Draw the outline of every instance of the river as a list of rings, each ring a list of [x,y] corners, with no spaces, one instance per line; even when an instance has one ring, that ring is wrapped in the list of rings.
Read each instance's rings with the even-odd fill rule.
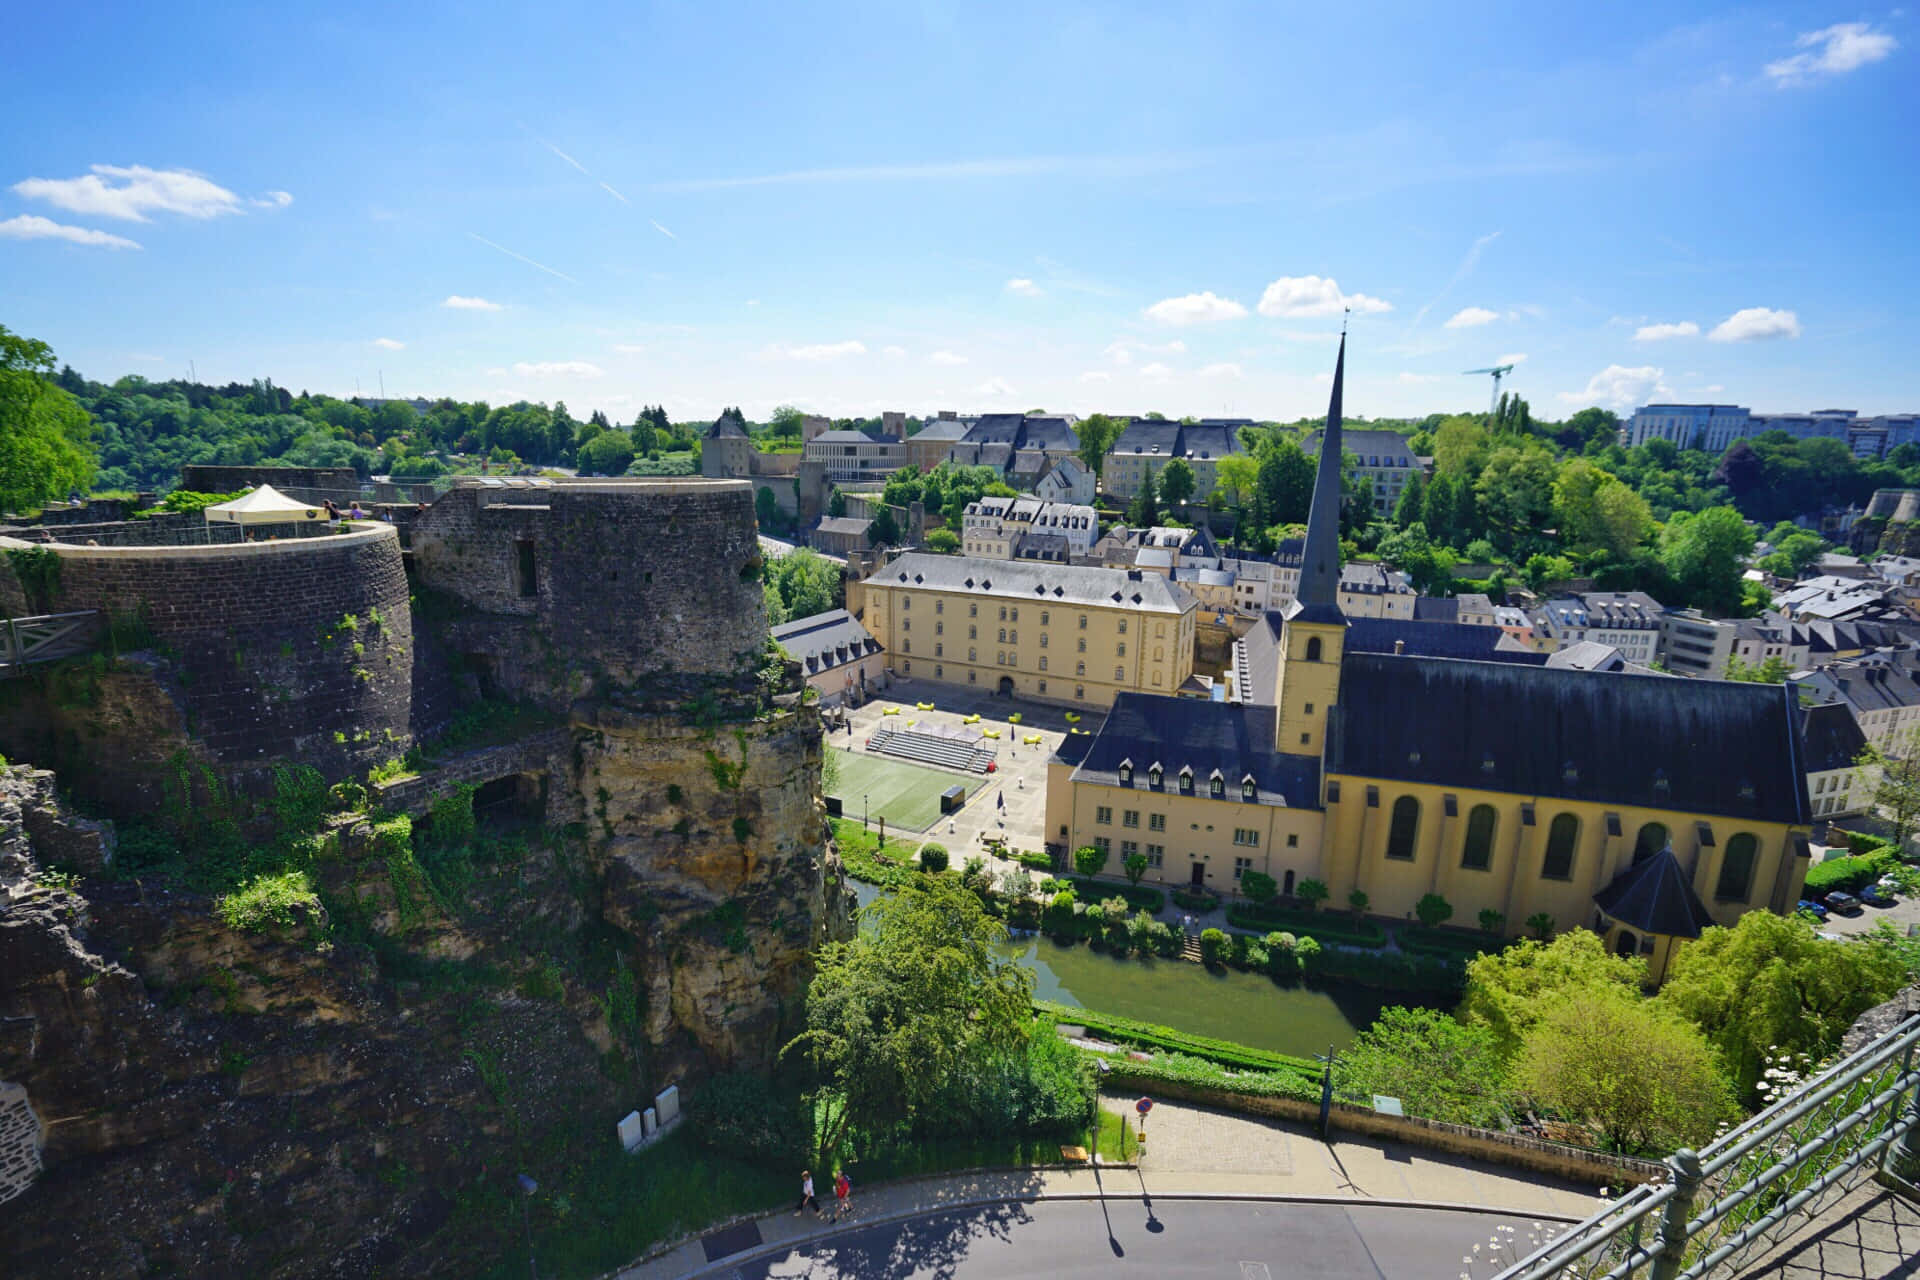
[[[1043,936],[1009,943],[1001,950],[1035,973],[1035,997],[1171,1027],[1177,1030],[1303,1057],[1344,1047],[1389,1004],[1420,1003],[1420,999],[1345,983],[1280,986],[1262,975],[1226,970],[1216,972],[1189,961],[1134,957],[1118,959],[1083,945],[1065,946]],[[861,907],[876,899],[879,892],[874,886],[853,882]]]

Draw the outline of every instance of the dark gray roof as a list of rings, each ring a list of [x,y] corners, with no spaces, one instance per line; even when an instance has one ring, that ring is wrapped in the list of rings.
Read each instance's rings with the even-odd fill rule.
[[[1055,452],[1070,452],[1078,448],[1078,438],[1066,418],[1054,416],[1035,416],[1026,418],[1017,443],[1018,448],[1024,450],[1043,450]]]
[[[1416,621],[1427,622],[1452,623],[1458,621],[1459,601],[1453,597],[1436,597],[1420,596],[1414,602],[1414,617]]]
[[[823,518],[817,526],[817,532],[853,536],[865,536],[872,522],[871,518],[843,516]]]
[[[867,630],[843,608],[783,623],[770,629],[773,638],[783,646],[792,657],[802,663],[807,674],[811,675],[856,661],[868,654],[879,652],[880,646]]]
[[[1804,768],[1807,773],[1818,773],[1847,768],[1853,764],[1866,746],[1866,740],[1852,712],[1843,703],[1827,703],[1804,708],[1801,712],[1801,728]]]
[[[1341,445],[1344,451],[1352,453],[1362,459],[1362,465],[1368,465],[1364,459],[1373,456],[1391,456],[1391,465],[1410,467],[1414,465],[1414,458],[1407,444],[1407,438],[1396,432],[1386,430],[1343,427]],[[1302,448],[1310,454],[1317,454],[1322,431],[1315,431],[1306,438]]]
[[[926,423],[921,430],[908,438],[910,440],[955,442],[964,438],[969,428],[969,424],[956,419],[936,419]]]
[[[1182,455],[1192,460],[1217,460],[1226,456],[1243,452],[1239,446],[1236,429],[1229,425],[1185,425],[1181,431]]]
[[[1222,775],[1227,800],[1242,804],[1242,780],[1251,775],[1255,784],[1255,803],[1282,804],[1296,808],[1319,808],[1319,762],[1311,757],[1285,755],[1274,748],[1277,710],[1270,706],[1232,704],[1123,691],[1117,698],[1073,776],[1074,781],[1119,785],[1120,766],[1131,761],[1133,788],[1151,793],[1149,770],[1157,761],[1164,773],[1159,791],[1177,795],[1181,770],[1192,769],[1195,795],[1207,796],[1209,779],[1216,770]]]
[[[1547,656],[1518,646],[1500,648],[1508,638],[1503,628],[1472,624],[1425,622],[1377,618],[1349,617],[1345,652],[1349,654],[1370,653],[1394,655],[1396,642],[1401,645],[1401,656],[1470,659],[1530,666],[1545,666]]]
[[[877,438],[860,431],[850,430],[830,430],[816,435],[810,443],[857,444],[896,444],[900,442],[885,437]]]
[[[1507,663],[1349,653],[1343,664],[1338,702],[1329,721],[1328,772],[1521,794],[1791,823],[1808,821],[1805,779],[1799,764],[1795,693],[1788,687],[1620,674],[1598,679],[1588,673]]]
[[[1609,673],[1622,671],[1628,665],[1616,647],[1603,643],[1583,640],[1569,645],[1564,645],[1547,657],[1546,665],[1556,669]]]
[[[706,434],[707,439],[724,438],[748,438],[748,433],[741,429],[731,415],[723,414],[709,428]]]
[[[972,444],[997,443],[1011,445],[1016,444],[1025,420],[1025,415],[1017,413],[982,414],[964,437],[966,442]]]
[[[1110,452],[1122,455],[1141,455],[1162,459],[1178,455],[1181,424],[1176,421],[1154,419],[1134,418],[1110,447]]]
[[[1329,613],[1339,617],[1337,590],[1340,576],[1339,508],[1342,500],[1341,461],[1343,414],[1344,355],[1347,338],[1343,331],[1338,351],[1324,433],[1326,445],[1317,461],[1296,600],[1289,616],[1308,621]]]
[[[916,552],[901,556],[866,580],[870,585],[974,593],[1015,602],[1026,601],[1043,604],[1119,606],[1143,611],[1181,613],[1193,606],[1192,598],[1165,578],[1132,570],[1023,561],[944,556]]]
[[[1696,938],[1715,921],[1694,892],[1669,846],[1627,868],[1593,898],[1597,906],[1616,921],[1645,933],[1684,938]]]

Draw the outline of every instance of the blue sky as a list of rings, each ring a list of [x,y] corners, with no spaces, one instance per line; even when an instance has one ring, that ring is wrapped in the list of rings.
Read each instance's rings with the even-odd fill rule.
[[[1539,415],[1660,398],[1733,401],[1764,410],[1920,410],[1913,309],[1920,287],[1915,19],[1901,8],[1654,5],[1406,5],[508,4],[151,5],[35,6],[13,15],[0,138],[0,325],[42,338],[89,377],[269,378],[296,390],[548,400],[629,420],[647,402],[695,419],[737,402],[756,418],[782,402],[836,414],[1033,408],[1293,417],[1321,411],[1341,306],[1353,307],[1348,411],[1406,415],[1484,406],[1488,380],[1460,372],[1505,360]]]

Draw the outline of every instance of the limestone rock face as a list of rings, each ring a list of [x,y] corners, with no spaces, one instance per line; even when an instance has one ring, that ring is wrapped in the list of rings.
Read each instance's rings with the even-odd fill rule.
[[[824,818],[817,800],[822,728],[812,707],[783,708],[757,721],[701,729],[679,717],[633,712],[601,704],[579,728],[577,791],[587,804],[586,823],[604,861],[604,915],[636,939],[646,999],[645,1028],[655,1074],[663,1084],[693,1072],[765,1065],[795,1027],[813,945],[851,929],[847,900],[829,902],[824,867]]]

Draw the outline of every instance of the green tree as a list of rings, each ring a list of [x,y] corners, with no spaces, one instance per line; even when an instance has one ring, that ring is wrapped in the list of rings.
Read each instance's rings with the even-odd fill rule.
[[[1129,504],[1126,514],[1127,521],[1130,526],[1141,528],[1153,527],[1159,523],[1159,509],[1156,496],[1158,482],[1150,463],[1145,469],[1141,485]]]
[[[1457,415],[1441,423],[1434,433],[1433,453],[1436,473],[1470,486],[1481,471],[1489,451],[1489,435],[1477,416]]]
[[[1731,616],[1740,610],[1742,602],[1742,572],[1756,538],[1740,513],[1731,507],[1713,507],[1697,514],[1677,510],[1660,534],[1660,561],[1678,585],[1683,599],[1672,603],[1695,606],[1714,616]]]
[[[1265,873],[1249,870],[1242,873],[1239,883],[1239,891],[1250,900],[1257,903],[1265,903],[1270,901],[1277,895],[1278,885],[1274,877]]]
[[[1384,1095],[1400,1099],[1407,1114],[1455,1124],[1495,1127],[1503,1122],[1509,1107],[1510,1092],[1504,1063],[1491,1032],[1484,1026],[1464,1024],[1441,1011],[1389,1006],[1334,1059],[1334,1088],[1346,1096]]]
[[[1366,913],[1370,906],[1370,896],[1363,890],[1357,888],[1349,892],[1348,899],[1348,906],[1357,920]]]
[[[1245,505],[1253,494],[1258,484],[1260,460],[1251,454],[1231,454],[1219,460],[1216,467],[1216,492],[1227,505],[1236,509]]]
[[[1443,594],[1451,589],[1457,556],[1451,549],[1434,543],[1423,522],[1415,521],[1382,539],[1376,550],[1382,560],[1406,573],[1417,590],[1423,594]]]
[[[1549,912],[1541,911],[1528,916],[1525,922],[1528,927],[1534,930],[1537,939],[1544,942],[1552,938],[1556,924],[1554,917]]]
[[[784,526],[784,519],[772,490],[766,486],[757,489],[755,497],[755,508],[757,524],[762,533],[773,533],[778,531]]]
[[[947,871],[950,861],[949,851],[942,845],[931,842],[922,846],[918,854],[918,859],[921,870],[929,874],[937,874]]]
[[[1415,914],[1420,923],[1427,928],[1436,928],[1453,915],[1453,907],[1445,898],[1436,893],[1427,893],[1415,904]]]
[[[1920,824],[1920,731],[1908,730],[1893,744],[1898,754],[1891,754],[1869,743],[1854,761],[1858,776],[1871,782],[1873,809],[1889,822],[1896,847],[1902,847]]]
[[[1159,495],[1170,507],[1184,507],[1194,496],[1197,480],[1192,467],[1185,459],[1176,457],[1167,462],[1160,479]]]
[[[1748,664],[1737,655],[1729,654],[1724,678],[1730,681],[1755,683],[1782,684],[1793,671],[1783,658],[1777,655],[1767,657],[1760,664]]]
[[[1282,438],[1274,441],[1261,452],[1257,473],[1256,491],[1260,499],[1259,510],[1263,524],[1304,523],[1308,518],[1315,479],[1315,463],[1291,438]]]
[[[926,548],[931,552],[950,555],[959,552],[961,545],[961,540],[958,534],[945,527],[937,527],[929,530],[925,539]]]
[[[1759,567],[1778,577],[1791,580],[1796,579],[1817,562],[1827,549],[1827,543],[1815,534],[1802,530],[1795,529],[1782,537],[1769,536],[1775,550],[1758,561]]]
[[[820,1119],[818,1164],[830,1168],[854,1121],[875,1133],[930,1113],[968,1063],[1024,1045],[1031,1022],[1032,974],[995,951],[1006,936],[1005,926],[987,914],[979,898],[955,880],[931,877],[906,885],[863,910],[863,927],[849,941],[825,943],[819,950],[806,1001],[806,1029],[781,1051],[805,1056],[823,1082],[809,1099]]]
[[[1627,1153],[1662,1152],[1684,1144],[1698,1145],[1711,1135],[1719,1122],[1736,1114],[1728,1081],[1707,1041],[1691,1023],[1638,996],[1614,996],[1595,999],[1555,998],[1525,1037],[1515,1066],[1515,1081],[1545,1107],[1593,1125],[1608,1148]]]
[[[770,590],[779,597],[786,619],[811,617],[839,607],[843,597],[842,575],[839,566],[810,548],[803,547],[770,560],[766,571]]]
[[[1831,944],[1817,938],[1810,922],[1762,910],[1744,913],[1733,928],[1711,927],[1678,952],[1657,1000],[1696,1024],[1725,1057],[1743,1091],[1757,1082],[1763,1057],[1772,1052],[1806,1053],[1817,1059],[1837,1048],[1842,1035],[1859,1014],[1890,997],[1905,983],[1904,969],[1885,952],[1868,946]]]
[[[1426,485],[1422,474],[1416,471],[1405,485],[1394,511],[1394,523],[1403,529],[1424,520],[1425,513]]]
[[[1553,509],[1562,541],[1577,553],[1602,555],[1613,560],[1625,560],[1646,541],[1656,527],[1645,500],[1617,478],[1586,458],[1573,458],[1561,466],[1553,482]]]
[[[1090,877],[1097,876],[1106,866],[1109,854],[1105,847],[1094,845],[1087,845],[1076,849],[1074,856],[1074,863],[1077,871],[1083,876]]]
[[[1315,909],[1328,898],[1330,891],[1325,882],[1310,876],[1299,881],[1296,886],[1295,895],[1310,912]]]
[[[1586,929],[1574,929],[1547,943],[1528,938],[1499,952],[1478,956],[1468,963],[1466,989],[1458,1014],[1463,1020],[1489,1026],[1504,1054],[1515,1051],[1524,1035],[1562,998],[1577,1000],[1617,995],[1636,996],[1646,979],[1645,964],[1637,958],[1609,955],[1601,938]]]
[[[94,423],[73,396],[48,380],[54,369],[53,351],[46,343],[14,334],[0,325],[0,511],[31,511],[47,500],[90,488],[95,472]]]
[[[847,505],[846,494],[836,485],[831,491],[827,506],[827,513],[830,518],[841,518],[846,515]]]
[[[1093,414],[1079,421],[1075,429],[1078,444],[1076,455],[1097,478],[1103,474],[1104,457],[1127,424],[1123,419],[1103,414]]]
[[[1481,909],[1478,916],[1480,926],[1482,930],[1490,934],[1500,934],[1506,919],[1505,914],[1497,909],[1489,907]]]
[[[1540,531],[1550,526],[1553,510],[1555,463],[1544,448],[1507,445],[1490,452],[1475,482],[1475,495],[1496,544],[1509,553],[1519,551],[1526,543],[1538,540]]]
[[[1127,856],[1124,860],[1123,867],[1126,877],[1130,884],[1137,886],[1149,868],[1149,862],[1145,855],[1136,853]]]
[[[803,435],[804,413],[793,405],[781,405],[774,410],[769,420],[768,435],[775,438],[798,440]]]
[[[871,521],[868,532],[869,544],[877,547],[897,544],[900,538],[900,533],[891,508],[883,506]]]
[[[596,435],[578,451],[578,461],[581,472],[610,476],[623,476],[635,455],[632,441],[625,431],[610,428]]]

